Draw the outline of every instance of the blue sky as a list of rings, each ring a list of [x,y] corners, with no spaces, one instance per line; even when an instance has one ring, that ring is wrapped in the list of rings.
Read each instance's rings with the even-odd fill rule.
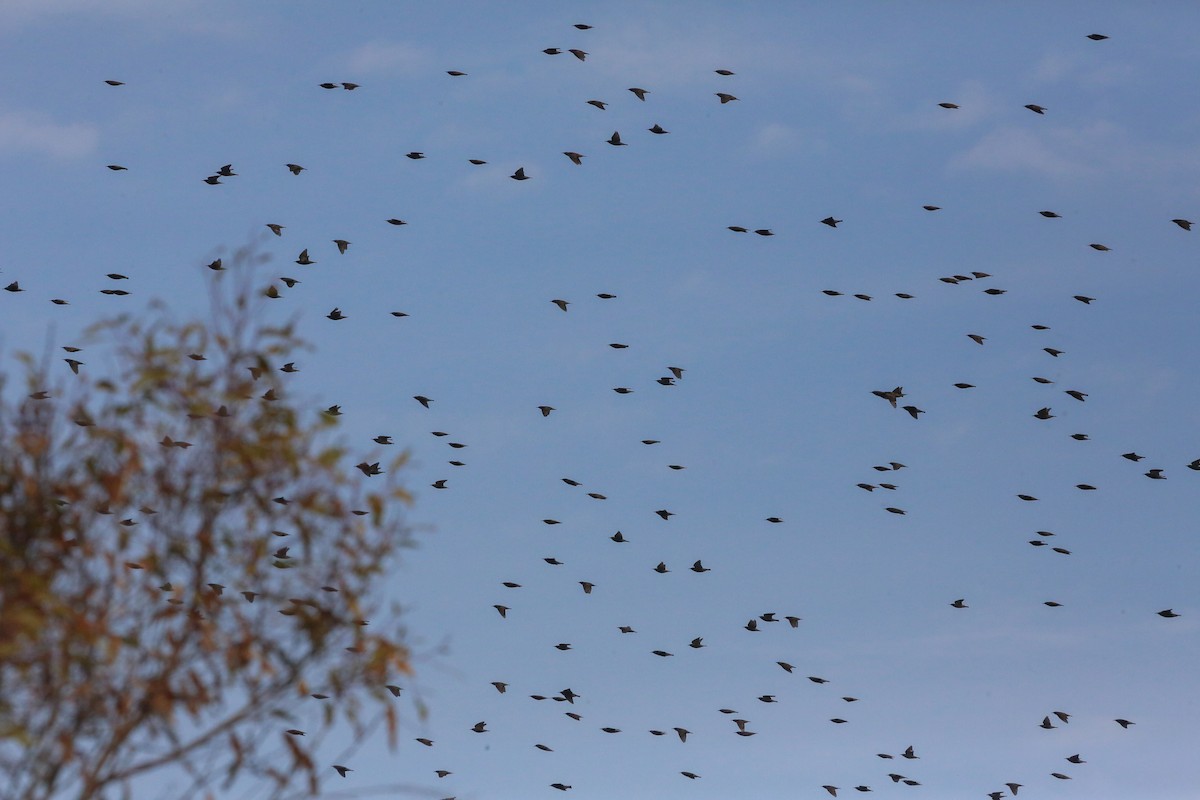
[[[421,659],[406,686],[400,750],[367,742],[331,790],[405,781],[430,798],[556,798],[555,781],[577,798],[824,797],[823,785],[932,800],[984,796],[1016,781],[1028,798],[1194,798],[1200,574],[1196,539],[1200,446],[1196,237],[1170,220],[1200,220],[1199,7],[1163,2],[1151,13],[1124,3],[335,3],[12,0],[0,6],[0,62],[9,78],[0,107],[0,278],[26,290],[0,297],[0,357],[72,342],[96,318],[163,299],[180,314],[203,313],[207,262],[253,240],[273,258],[264,271],[301,279],[270,312],[296,319],[313,346],[292,380],[316,410],[340,403],[342,435],[369,462],[388,454],[370,439],[387,433],[408,450],[418,542],[389,582]],[[917,421],[871,393],[898,386],[923,413]],[[128,298],[101,295],[108,271],[130,275]],[[746,620],[767,612],[804,618],[747,632]],[[574,722],[563,703],[528,699],[576,690]],[[239,175],[212,187],[202,180],[228,162]],[[742,738],[722,708],[734,708],[757,735]],[[1028,545],[1040,529],[1070,555]],[[1055,709],[1072,716],[1053,731],[1037,727]],[[686,370],[673,387],[655,383],[672,365]],[[938,278],[979,271],[991,276],[949,285]],[[921,760],[880,759],[913,745]],[[323,81],[360,83],[355,91],[320,89]],[[328,736],[329,764],[346,743]],[[306,247],[316,265],[292,264]]]

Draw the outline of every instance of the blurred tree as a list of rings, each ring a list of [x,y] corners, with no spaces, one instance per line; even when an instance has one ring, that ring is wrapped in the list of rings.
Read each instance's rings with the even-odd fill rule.
[[[365,477],[347,465],[342,448],[329,443],[333,417],[293,405],[278,367],[303,345],[290,325],[274,327],[260,322],[264,292],[253,286],[256,256],[244,249],[228,269],[211,274],[211,315],[207,321],[181,322],[159,306],[147,317],[122,316],[94,327],[90,336],[109,351],[110,375],[91,378],[97,367],[71,363],[60,386],[50,387],[48,365],[22,355],[29,395],[14,404],[11,391],[0,391],[0,783],[5,797],[38,800],[59,796],[96,798],[131,792],[132,781],[160,770],[172,770],[171,791],[182,798],[249,780],[279,796],[286,790],[314,794],[331,766],[313,757],[318,738],[300,735],[301,719],[325,732],[341,720],[360,738],[382,724],[395,744],[396,714],[387,686],[410,667],[395,613],[368,626],[367,614],[379,609],[379,580],[409,536],[396,511],[408,498],[395,478],[400,459],[379,477]],[[92,347],[73,360],[102,363]]]

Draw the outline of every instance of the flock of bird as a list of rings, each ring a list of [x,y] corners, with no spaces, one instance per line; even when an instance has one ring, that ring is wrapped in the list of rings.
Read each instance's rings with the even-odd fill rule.
[[[836,797],[842,792],[872,793],[881,782],[906,787],[923,787],[917,745],[898,742],[894,753],[881,752],[867,755],[878,759],[878,768],[864,766],[861,782],[843,787],[832,783],[815,783],[812,787]],[[680,725],[667,725],[647,731],[652,737],[676,737],[681,744],[687,744],[690,737],[728,734],[748,738],[756,735],[750,713],[715,702],[712,709],[713,729],[697,732]],[[646,732],[628,732],[606,720],[598,723],[578,710],[577,700],[586,700],[587,692],[565,687],[558,690],[533,689],[528,698],[564,709],[567,717],[580,724],[595,725],[604,734],[642,735]],[[746,621],[742,629],[753,634],[799,632],[804,626],[799,610],[758,612]],[[294,265],[311,269],[327,258],[345,256],[352,248],[351,240],[336,237],[327,244],[298,243],[288,252],[295,253]],[[903,386],[870,390],[872,394],[887,404],[880,407],[906,413],[917,425],[926,424],[928,412],[920,406],[925,400],[910,396]],[[494,625],[506,625],[521,612],[518,602],[507,598],[519,596],[523,584],[497,575]],[[908,467],[898,460],[871,466],[877,477],[856,485],[869,494],[900,493],[896,475]],[[979,291],[1000,301],[1006,290],[989,283],[993,276],[979,270],[938,277],[934,283],[956,286],[985,286]],[[661,575],[676,572],[692,572],[697,578],[720,567],[706,565],[702,557],[685,566],[661,560],[656,564],[647,563],[638,568]],[[1029,378],[1064,402],[1087,403],[1090,393],[1072,386],[1059,390],[1056,381],[1038,374]],[[983,787],[979,794],[994,800],[1014,796],[1037,779],[1031,774],[995,787]],[[300,277],[282,275],[262,291],[268,299],[285,301],[303,281]],[[654,382],[665,390],[687,384],[684,367],[664,364]],[[239,175],[233,164],[223,164],[198,181],[216,187],[233,182]],[[804,674],[804,670],[791,662],[780,660],[774,663],[785,673],[807,678],[807,685],[819,690],[836,679]],[[444,441],[454,452],[450,465],[458,469],[467,466],[460,452],[468,446],[447,431],[434,430],[432,435]],[[618,586],[623,578],[617,575],[576,581],[577,591],[590,596],[603,584],[605,589]],[[1072,713],[1052,709],[1039,722],[1030,719],[1030,727],[1050,730],[1069,724]],[[1042,406],[1029,409],[1029,415],[1040,424],[1057,425],[1056,402],[1048,395]],[[353,310],[331,296],[324,317],[333,323],[353,318]],[[1072,554],[1069,549],[1049,543],[1055,533],[1041,529],[1029,544],[1064,556]],[[561,483],[595,501],[605,501],[608,496],[571,477],[563,477]],[[368,93],[371,87],[345,81],[319,83],[321,90]],[[580,48],[547,47],[541,51],[549,57],[569,55],[584,63],[591,54]],[[366,480],[383,472],[379,460],[369,456],[355,466]],[[780,703],[782,692],[776,690],[772,693],[750,694],[745,697],[757,707]],[[775,230],[734,224],[726,226],[730,232],[768,237],[777,235]],[[411,399],[437,420],[438,398],[416,393]],[[830,288],[822,291],[828,298],[852,297],[868,303],[875,295]],[[1156,464],[1142,474],[1151,481],[1172,478],[1171,465]],[[529,731],[529,746],[545,753],[554,753],[553,741]],[[627,88],[629,95],[650,107],[656,92],[636,86]],[[79,348],[67,346],[68,357],[63,360],[76,375],[85,364],[79,357]],[[696,651],[709,647],[706,634],[680,640],[680,646]],[[372,444],[383,447],[396,444],[395,437],[408,438],[407,432],[374,435]],[[275,238],[290,240],[288,227],[278,222],[261,222]],[[573,300],[545,297],[545,302],[571,317]],[[1046,359],[1066,359],[1069,355],[1049,341],[1041,349]],[[618,129],[597,145],[625,147],[630,144]],[[584,167],[588,154],[568,149],[561,154],[574,166]],[[740,99],[727,91],[713,91],[715,105],[726,106]],[[963,331],[963,335],[979,347],[988,347],[989,336],[975,331]],[[515,181],[536,180],[539,176],[518,165],[509,177]],[[288,162],[277,167],[304,181],[305,166]],[[677,654],[656,643],[645,648],[657,658],[670,659]],[[357,768],[346,764],[331,764],[332,771],[351,781]],[[1072,772],[1088,763],[1079,753],[1062,756]],[[837,230],[845,221],[832,215],[810,222]],[[554,406],[544,403],[528,410],[546,419],[559,410]],[[580,101],[603,113],[612,101],[581,97]],[[1059,769],[1047,769],[1041,774],[1057,781],[1072,780],[1072,775]],[[480,720],[468,730],[483,737],[492,733],[487,720]],[[699,766],[678,772],[686,780],[701,780],[704,770]],[[575,788],[562,777],[545,785],[563,793]],[[666,508],[646,509],[667,524],[676,513]],[[968,598],[945,599],[948,606],[960,610],[971,609]],[[113,285],[129,286],[129,276],[115,272],[106,274]],[[1111,455],[1136,464],[1147,457],[1133,451]],[[1040,117],[1052,113],[1052,109],[1031,102],[1024,107]],[[490,682],[499,695],[508,695],[512,682],[497,680]],[[898,300],[911,301],[919,296],[920,288],[893,294]],[[1112,252],[1108,245],[1084,241],[1079,244],[1099,253]],[[635,626],[624,624],[615,627],[620,636],[637,637]],[[123,81],[110,79],[104,82],[115,90],[137,91]],[[646,129],[654,136],[667,136],[670,132],[656,121]],[[435,490],[450,490],[452,478],[439,478],[430,485]],[[1101,299],[1077,293],[1073,299],[1084,305],[1105,302]],[[1192,222],[1181,217],[1168,220],[1183,231],[1191,231]],[[712,70],[721,82],[733,77],[736,73],[723,67]],[[1051,210],[1033,210],[1051,224],[1061,215]],[[882,508],[892,515],[905,516],[908,510],[890,503]],[[342,407],[335,403],[320,412],[331,417],[342,416]],[[958,112],[960,104],[947,101],[935,104],[947,113]],[[216,274],[227,269],[220,257],[205,266]],[[574,649],[571,641],[558,641],[552,648],[562,654]],[[556,555],[542,558],[545,564],[556,569],[565,565]],[[611,390],[619,395],[629,395],[641,389],[617,385]],[[414,740],[424,747],[436,748],[437,741],[424,735]],[[405,226],[407,221],[394,217],[380,220],[380,225]],[[620,530],[609,537],[616,546],[630,541]],[[839,697],[848,709],[861,701],[848,693]],[[26,292],[17,279],[3,288],[10,293]],[[122,288],[102,288],[105,295],[122,296],[131,292]],[[1120,717],[1110,724],[1127,730],[1135,722]],[[959,391],[975,390],[975,385],[961,380],[952,386]],[[1200,472],[1200,457],[1178,466]],[[828,719],[832,725],[847,725],[851,721],[838,714]],[[299,372],[295,362],[278,365],[282,373]],[[1168,620],[1180,616],[1170,607],[1156,613]],[[409,151],[405,157],[415,161],[428,157],[423,151]],[[604,302],[619,300],[615,294],[600,292],[595,297]],[[456,771],[442,768],[435,771],[438,779],[450,778]],[[468,73],[449,69],[446,74],[455,79],[468,79]],[[385,689],[399,699],[404,689],[394,683]],[[762,519],[773,526],[785,523],[781,516],[770,516]],[[1016,496],[1023,502],[1036,502],[1037,496],[1023,492]],[[114,172],[127,172],[127,166],[110,163],[106,168]],[[489,163],[483,158],[468,158],[468,164],[478,167]],[[631,346],[624,342],[611,342],[609,348],[620,351]],[[1087,433],[1069,432],[1072,440],[1087,441]],[[1080,491],[1094,491],[1097,487],[1083,482],[1076,484]],[[592,26],[578,23],[573,27],[583,36]],[[923,205],[923,210],[932,214],[942,210],[936,205]],[[50,303],[67,306],[68,299],[53,296]],[[1036,324],[1031,327],[1040,334],[1051,330],[1049,326]],[[1091,34],[1087,38],[1097,43],[1107,39],[1103,34]],[[640,443],[649,448],[661,443],[648,437]],[[685,465],[671,463],[668,468],[677,472],[687,469]],[[903,759],[905,774],[890,768]],[[561,524],[558,519],[546,518],[541,521],[548,526]],[[286,730],[289,735],[302,736],[305,731],[295,728]],[[395,309],[390,315],[399,319],[410,314]],[[243,592],[246,601],[254,602],[255,592]],[[1049,599],[1043,605],[1054,608],[1062,604]],[[319,700],[328,700],[328,695],[313,694]],[[30,397],[46,399],[44,391]],[[529,658],[541,658],[543,654],[529,654]]]

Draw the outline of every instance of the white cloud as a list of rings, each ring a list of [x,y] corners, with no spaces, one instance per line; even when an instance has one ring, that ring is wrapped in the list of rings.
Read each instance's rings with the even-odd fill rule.
[[[1060,53],[1052,53],[1041,58],[1034,67],[1031,76],[1034,82],[1046,84],[1067,83],[1092,89],[1108,89],[1115,86],[1129,83],[1137,72],[1131,64],[1119,61],[1109,61],[1097,62],[1091,59],[1083,59],[1077,54],[1068,56]]]
[[[772,122],[758,127],[751,136],[747,145],[747,151],[754,156],[775,158],[782,155],[793,154],[799,148],[804,147],[809,151],[825,149],[823,142],[805,139],[794,127],[782,123]]]
[[[1149,141],[1134,141],[1124,129],[1106,121],[1077,127],[1046,127],[1040,131],[1027,128],[1005,127],[988,133],[969,149],[953,158],[950,163],[951,168],[1008,171],[1029,171],[1061,178],[1082,178],[1103,175],[1131,175],[1146,178],[1171,172],[1195,172],[1200,166],[1200,147],[1182,148]]]
[[[249,34],[244,21],[234,15],[246,12],[248,7],[234,7],[222,0],[208,0],[203,4],[198,0],[57,0],[0,0],[0,30],[13,29],[42,22],[52,25],[70,17],[71,22],[84,20],[90,23],[105,19],[118,19],[123,25],[139,25],[146,34],[157,35],[172,31],[230,39],[246,38]],[[227,7],[213,8],[218,2]]]
[[[1027,171],[1060,177],[1081,176],[1094,171],[1094,167],[1079,157],[1079,153],[1063,147],[1064,139],[1063,135],[1049,136],[1011,127],[997,130],[987,134],[968,150],[952,159],[950,167],[1002,171]]]
[[[0,23],[21,23],[33,21],[39,18],[74,14],[125,15],[164,11],[192,5],[192,0],[106,0],[99,2],[92,0],[4,0],[0,5]]]
[[[7,153],[37,153],[57,158],[77,158],[88,155],[96,149],[98,132],[95,126],[83,123],[57,123],[48,119],[45,115],[33,112],[10,111],[0,113],[0,155]]]
[[[1051,83],[1060,81],[1070,76],[1076,71],[1078,64],[1078,58],[1070,57],[1060,53],[1051,53],[1042,57],[1034,67],[1032,76],[1035,81]]]
[[[429,55],[426,49],[415,45],[403,42],[389,42],[375,41],[360,46],[351,53],[348,60],[349,68],[359,74],[398,74],[417,70],[429,63]]]
[[[962,82],[947,96],[937,98],[924,107],[904,115],[901,121],[902,127],[920,130],[950,131],[967,129],[997,114],[1001,104],[991,92],[980,82],[971,80]],[[941,102],[954,103],[960,107],[954,109],[946,109],[936,106]]]

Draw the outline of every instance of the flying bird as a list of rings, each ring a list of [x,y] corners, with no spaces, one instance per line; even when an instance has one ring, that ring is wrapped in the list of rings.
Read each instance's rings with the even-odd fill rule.
[[[893,390],[887,391],[877,390],[873,390],[872,394],[888,401],[893,408],[897,407],[897,400],[905,396],[902,386],[896,386]]]

